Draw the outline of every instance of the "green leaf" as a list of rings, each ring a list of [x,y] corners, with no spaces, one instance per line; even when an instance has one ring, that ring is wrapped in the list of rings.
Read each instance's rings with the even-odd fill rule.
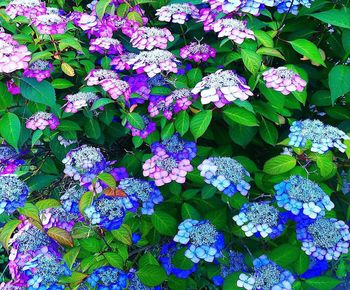
[[[168,214],[164,212],[160,211],[156,211],[151,217],[152,224],[153,224],[155,228],[160,234],[168,236],[172,236],[176,233],[177,227],[177,222],[175,218]]]
[[[80,251],[80,247],[75,247],[71,249],[64,254],[63,258],[69,268],[72,269],[72,267]]]
[[[251,50],[245,49],[241,49],[241,54],[243,62],[246,68],[254,75],[255,75],[258,73],[261,66],[262,60],[262,56]]]
[[[9,220],[2,228],[0,234],[0,241],[5,249],[8,250],[8,243],[12,234],[19,224],[21,224],[21,221],[19,220]]]
[[[327,24],[329,24],[341,27],[350,29],[350,15],[349,10],[330,9],[332,10],[324,11],[319,13],[311,14],[309,15],[311,16],[318,19]]]
[[[89,275],[75,271],[74,270],[70,276],[64,276],[60,279],[59,280],[60,283],[70,283],[79,284]]]
[[[61,206],[61,204],[58,200],[54,199],[46,199],[38,201],[35,205],[38,209],[40,211],[49,208],[56,208]]]
[[[226,108],[223,111],[224,117],[236,123],[246,126],[258,126],[258,121],[253,113],[245,109],[240,107],[231,106]]]
[[[3,83],[0,83],[0,111],[3,110],[4,110],[11,106],[11,105],[13,101],[13,97],[11,93],[7,90],[7,86]]]
[[[87,238],[79,240],[79,242],[82,248],[89,252],[94,253],[99,253],[102,249],[104,246],[104,242],[101,240],[94,237],[90,237],[88,238]]]
[[[329,85],[331,93],[331,98],[333,105],[337,99],[350,91],[350,81],[349,83],[350,75],[350,66],[340,65],[336,66],[334,66],[331,70],[329,74]]]
[[[91,110],[95,110],[101,108],[99,107],[104,107],[106,105],[115,102],[109,98],[101,98],[97,100],[96,100],[91,107]]]
[[[79,209],[80,213],[84,215],[84,210],[90,206],[92,204],[93,200],[93,193],[89,191],[83,194],[79,202]]]
[[[175,122],[175,127],[178,133],[182,136],[189,130],[190,124],[190,119],[188,114],[187,111],[181,111],[177,116]]]
[[[212,111],[210,110],[206,110],[200,112],[193,117],[190,123],[190,128],[191,132],[195,139],[197,139],[204,134],[209,126],[212,119]]]
[[[293,49],[302,55],[305,56],[310,59],[316,63],[326,66],[318,49],[316,45],[308,40],[304,39],[299,39],[291,41],[288,42],[292,45]]]
[[[122,4],[118,5],[117,11],[117,15],[120,17],[125,18],[125,16],[126,16],[129,9],[129,8],[128,4],[124,3],[120,3]]]
[[[124,261],[122,257],[118,254],[114,252],[106,252],[108,253],[104,253],[103,255],[107,260],[111,266],[122,270],[124,266]]]
[[[202,80],[203,74],[202,76],[202,72],[199,68],[195,68],[190,70],[189,70],[186,75],[188,79],[188,83],[191,88],[195,87],[196,84]]]
[[[98,121],[94,119],[89,119],[85,124],[85,126],[84,126],[87,137],[91,138],[96,140],[100,138],[101,134],[101,129]]]
[[[174,123],[172,122],[173,123],[169,123],[165,125],[161,132],[161,138],[164,139],[168,139],[174,134],[175,130]]]
[[[242,272],[236,272],[231,274],[226,277],[223,286],[223,290],[240,290],[243,289],[237,286],[237,282],[241,273]]]
[[[265,142],[272,145],[275,145],[277,141],[278,137],[278,132],[274,124],[271,122],[264,119],[262,119],[261,126],[259,127],[259,131],[260,135]]]
[[[51,82],[52,86],[56,89],[64,89],[74,86],[74,84],[68,80],[60,78],[57,78],[55,79]]]
[[[178,251],[177,251],[171,260],[171,263],[177,268],[185,270],[188,270],[193,268],[194,263],[189,259],[185,256],[185,252],[187,249],[185,248],[183,248]]]
[[[61,120],[61,122],[59,126],[58,125],[58,130],[66,132],[73,131],[80,131],[82,130],[79,125],[75,122],[68,120]]]
[[[141,16],[135,11],[131,11],[133,12],[129,12],[127,15],[127,19],[132,20],[139,23],[142,27],[143,23],[143,21]]]
[[[154,86],[151,90],[151,94],[157,95],[164,96],[168,95],[172,93],[172,90],[170,88],[166,87],[158,86]]]
[[[163,282],[164,282],[167,277],[165,270],[161,266],[153,265],[149,264],[139,269],[136,273],[142,283],[143,284],[147,286],[152,287],[159,285]]]
[[[38,142],[43,134],[43,131],[41,130],[37,130],[33,133],[32,138],[32,144],[31,142],[32,147]]]
[[[274,45],[273,39],[272,38],[269,34],[264,31],[260,30],[253,30],[255,36],[262,45],[268,48],[272,48]]]
[[[313,94],[310,101],[311,103],[317,106],[331,106],[332,104],[331,95],[329,91],[325,90],[320,90]]]
[[[132,244],[132,232],[130,228],[127,224],[122,224],[122,225],[119,229],[111,231],[113,236],[119,241],[123,243],[124,244],[131,246]]]
[[[66,49],[67,47],[71,47],[79,51],[83,51],[83,49],[80,43],[79,44],[79,40],[71,36],[63,38],[59,42],[59,49],[62,50]],[[69,64],[65,63],[63,63],[62,66],[62,70],[69,76],[74,76],[74,70],[73,72],[69,72],[69,70],[72,70],[71,66]]]
[[[12,146],[17,149],[18,147],[18,143],[20,138],[21,130],[21,124],[19,118],[14,114],[10,112],[7,112],[2,118],[0,121],[0,132],[1,136],[5,139],[6,142]]]
[[[36,221],[40,222],[39,214],[39,210],[38,209],[34,204],[30,203],[25,203],[25,204],[22,208],[18,208],[18,212],[23,215],[29,218],[31,218]]]
[[[276,49],[264,47],[260,47],[256,52],[257,54],[270,56],[277,57],[281,59],[285,60],[285,57]]]
[[[264,165],[263,171],[268,174],[273,175],[278,175],[287,172],[292,169],[296,166],[296,160],[294,157],[287,155],[279,155],[268,160]]]
[[[110,188],[114,188],[116,187],[116,183],[115,179],[112,174],[106,173],[101,173],[96,177],[99,179],[109,186]]]
[[[280,266],[285,267],[292,264],[297,260],[299,256],[301,251],[299,247],[295,245],[287,244],[284,244],[280,245],[269,253],[268,252],[268,257]]]
[[[309,257],[305,252],[301,251],[299,256],[297,260],[295,261],[294,266],[295,269],[298,274],[301,275],[303,273],[308,269],[309,265]]]
[[[197,220],[201,219],[201,215],[200,214],[193,206],[188,203],[183,203],[181,208],[182,218],[185,219],[193,219]]]
[[[131,113],[127,115],[127,120],[130,124],[133,127],[141,130],[145,128],[145,123],[141,115],[137,113]]]
[[[99,18],[102,19],[103,15],[104,15],[106,10],[108,6],[111,1],[112,0],[99,0],[97,3],[96,7],[95,8],[96,13]]]
[[[45,80],[41,81],[42,82],[37,82],[37,80],[33,78],[21,78],[20,83],[20,88],[22,96],[27,99],[34,102],[52,107],[54,106],[56,102],[56,98],[55,91],[53,87],[50,83]]]
[[[321,277],[316,277],[306,280],[305,283],[309,286],[313,287],[314,289],[321,290],[331,290],[335,288],[341,281],[331,277],[323,276],[319,276]]]
[[[73,240],[71,235],[66,230],[59,228],[55,227],[51,227],[47,232],[47,235],[56,241],[60,244],[64,246],[74,247],[73,246]]]
[[[231,125],[230,123],[229,134],[231,139],[237,144],[243,147],[247,146],[254,137],[257,132],[257,127],[247,127],[237,123],[232,123]]]
[[[31,55],[31,59],[30,62],[32,63],[38,60],[51,59],[52,55],[52,53],[48,51],[39,51],[41,52],[36,52]]]

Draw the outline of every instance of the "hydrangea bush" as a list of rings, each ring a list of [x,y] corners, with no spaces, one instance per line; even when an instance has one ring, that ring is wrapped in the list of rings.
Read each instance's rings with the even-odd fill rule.
[[[0,290],[28,289],[171,290],[203,289],[306,290],[349,289],[350,281],[350,194],[350,21],[350,0],[149,0],[2,0],[0,7]]]

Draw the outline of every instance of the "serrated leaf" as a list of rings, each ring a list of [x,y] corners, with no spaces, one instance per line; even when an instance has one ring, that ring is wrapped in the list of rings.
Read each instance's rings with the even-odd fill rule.
[[[130,124],[133,127],[137,129],[141,130],[145,128],[145,123],[141,115],[137,113],[132,112],[127,115],[127,120]]]
[[[132,232],[129,226],[125,224],[122,224],[122,225],[119,229],[110,231],[112,234],[116,239],[124,244],[129,245],[129,246],[132,245]]]
[[[350,68],[349,66],[341,65],[337,65],[332,68],[329,74],[329,85],[331,93],[331,98],[333,105],[339,97],[342,96],[350,91],[350,81],[349,83],[350,75]]]
[[[143,24],[143,21],[141,16],[140,15],[140,14],[135,11],[131,11],[133,12],[129,12],[127,15],[127,19],[132,20],[139,23],[142,27]]]
[[[124,266],[124,261],[122,257],[118,254],[113,252],[108,252],[103,254],[105,258],[106,258],[108,262],[111,266],[122,270]]]
[[[239,124],[246,126],[258,126],[258,121],[253,113],[245,109],[244,108],[231,106],[224,109],[223,112],[224,116],[230,120]]]
[[[259,131],[260,135],[265,142],[271,145],[275,145],[277,141],[278,137],[278,132],[274,124],[271,122],[264,119],[262,119],[261,126],[260,124]]]
[[[20,138],[21,130],[21,124],[19,119],[16,114],[9,112],[8,112],[1,118],[0,123],[0,132],[1,136],[5,139],[6,142],[12,146],[17,149],[18,147],[18,143]]]
[[[105,106],[106,105],[112,103],[114,103],[114,101],[108,98],[101,98],[97,100],[96,100],[91,107],[91,110],[95,110]]]
[[[316,45],[310,41],[305,39],[298,39],[296,40],[290,41],[288,42],[292,45],[293,49],[302,55],[305,56],[310,59],[316,63],[321,65],[326,66],[318,49]]]
[[[92,203],[93,199],[93,193],[91,192],[85,192],[82,196],[79,202],[79,209],[80,213],[84,215],[84,210],[89,207]]]
[[[209,126],[212,119],[212,111],[210,110],[204,110],[206,111],[202,111],[195,115],[191,120],[190,124],[190,128],[191,132],[195,139],[197,139],[204,134],[207,129]]]
[[[34,204],[30,203],[25,203],[25,204],[22,208],[18,208],[18,212],[23,215],[27,217],[35,220],[39,222],[40,222],[39,214],[39,210],[38,209]]]
[[[80,251],[80,247],[76,247],[71,249],[64,254],[63,258],[69,268],[72,269],[72,267]]]
[[[72,66],[71,66],[67,63],[62,63],[61,66],[62,71],[68,76],[72,77],[75,76],[75,72]]]
[[[187,111],[181,111],[177,116],[175,122],[175,127],[178,133],[182,136],[189,130],[190,123],[190,119],[188,114]]]
[[[111,1],[112,0],[99,0],[97,3],[96,7],[95,8],[96,13],[99,18],[102,19],[103,16],[105,12],[107,7]]]
[[[305,252],[301,251],[299,256],[297,260],[295,261],[294,266],[295,269],[298,274],[301,275],[303,273],[308,269],[309,265],[309,257]]]
[[[38,201],[35,205],[38,209],[40,211],[49,208],[56,208],[61,206],[61,204],[58,200],[54,199],[46,199]]]
[[[116,186],[116,181],[112,174],[106,173],[101,173],[96,177],[102,181],[111,188],[115,188]]]
[[[163,282],[164,282],[167,277],[165,270],[161,266],[153,265],[148,264],[137,271],[136,273],[142,283],[143,284],[147,286],[152,287],[159,285]]]
[[[341,27],[350,29],[350,15],[349,10],[332,9],[327,11],[323,11],[319,13],[311,14],[309,15],[311,16],[318,19],[327,24],[329,24]]]
[[[60,244],[64,246],[74,247],[73,246],[73,240],[71,235],[66,230],[59,228],[55,227],[51,227],[47,232],[47,235],[56,241]]]
[[[285,57],[276,49],[264,47],[260,47],[256,52],[257,54],[270,56],[277,57],[281,59],[285,60]]]
[[[164,212],[160,211],[156,211],[151,217],[152,224],[153,224],[155,228],[160,234],[168,236],[173,236],[176,232],[177,226],[177,222],[175,218],[168,214]]]
[[[262,56],[251,50],[246,49],[242,49],[241,52],[242,59],[245,66],[251,73],[255,75],[258,73],[261,66],[262,60]]]
[[[5,249],[8,250],[8,243],[12,234],[19,224],[21,224],[21,221],[19,220],[9,220],[2,228],[0,234],[0,241]]]
[[[22,96],[27,99],[34,102],[52,107],[54,106],[56,102],[56,98],[55,91],[53,87],[50,83],[45,80],[41,81],[42,82],[37,82],[37,80],[33,78],[22,78],[20,81],[20,88]]]
[[[287,155],[280,155],[272,158],[267,161],[264,165],[263,171],[268,174],[273,175],[278,175],[287,172],[292,169],[296,166],[296,160],[294,157]]]
[[[268,252],[268,257],[273,261],[279,265],[283,267],[285,267],[292,264],[297,260],[299,256],[301,251],[299,247],[294,245],[288,244],[284,244],[280,245],[269,253]]]
[[[195,68],[190,70],[186,73],[186,75],[188,79],[188,83],[191,88],[195,87],[196,84],[201,81],[203,76],[202,72],[199,68]]]
[[[316,277],[306,280],[305,283],[309,286],[310,286],[318,290],[331,290],[335,288],[341,281],[331,277],[323,276],[319,276],[321,277]]]
[[[56,89],[64,89],[74,86],[74,84],[68,80],[60,78],[57,78],[55,79],[51,82],[52,86]]]

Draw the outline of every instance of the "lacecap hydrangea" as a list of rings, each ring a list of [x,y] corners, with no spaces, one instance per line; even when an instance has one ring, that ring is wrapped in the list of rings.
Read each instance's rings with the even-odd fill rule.
[[[334,205],[330,198],[322,189],[319,185],[310,180],[297,175],[293,175],[288,179],[274,186],[276,193],[275,198],[279,207],[282,207],[296,216],[302,214],[312,219],[325,215],[325,212],[333,209]]]
[[[221,191],[229,197],[233,196],[236,192],[240,192],[243,195],[247,195],[250,185],[247,181],[250,175],[246,169],[237,161],[231,158],[227,157],[211,157],[205,160],[197,167],[200,171],[200,175],[205,178],[205,182],[214,186],[220,191]]]
[[[94,270],[86,280],[87,283],[92,287],[99,290],[121,290],[127,287],[128,277],[126,273],[118,269],[114,268],[110,266],[105,266]]]
[[[20,165],[24,164],[23,160],[19,158],[21,154],[22,153],[17,153],[16,150],[6,145],[0,145],[0,175],[13,174]]]
[[[178,227],[178,231],[176,235],[173,240],[179,243],[187,246],[187,250],[185,252],[185,256],[191,260],[192,262],[197,263],[201,260],[208,262],[213,262],[215,258],[218,258],[222,256],[221,252],[224,247],[224,238],[223,234],[217,231],[214,225],[212,225],[209,221],[205,220],[201,221],[188,219],[181,223]]]

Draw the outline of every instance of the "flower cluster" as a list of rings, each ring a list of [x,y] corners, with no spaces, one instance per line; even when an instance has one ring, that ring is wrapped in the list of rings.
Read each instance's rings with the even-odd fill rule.
[[[267,88],[272,88],[277,91],[282,93],[283,95],[287,95],[295,91],[302,92],[306,86],[306,81],[302,79],[299,75],[292,70],[285,67],[280,67],[278,68],[271,68],[266,71],[262,74]]]
[[[64,111],[68,113],[76,113],[81,109],[85,107],[91,106],[95,101],[99,99],[99,98],[96,93],[88,92],[79,92],[75,94],[70,94],[65,97],[65,100],[68,102],[64,105],[65,109]]]
[[[218,33],[218,38],[226,37],[238,44],[242,44],[243,43],[245,39],[251,39],[255,40],[255,37],[253,31],[249,30],[246,26],[246,21],[236,20],[238,19],[226,18],[225,18],[217,20],[212,26],[214,31]]]
[[[5,10],[6,14],[12,19],[13,19],[18,16],[23,16],[29,19],[32,19],[38,16],[46,13],[46,10],[45,3],[40,1],[41,0],[12,0],[7,6]]]
[[[280,13],[287,13],[298,14],[298,10],[299,6],[304,6],[308,8],[310,8],[311,4],[314,0],[275,0],[275,6],[277,6],[277,11]]]
[[[137,55],[138,54],[127,52],[126,52],[121,55],[119,55],[112,59],[111,63],[110,63],[114,68],[115,69],[119,71],[128,70],[130,70],[132,66],[131,62]]]
[[[281,217],[279,211],[273,206],[268,202],[256,202],[252,203],[248,203],[243,205],[241,209],[239,214],[233,217],[233,219],[241,228],[245,233],[245,235],[249,237],[253,235],[260,237],[267,238],[265,237],[274,238],[280,236],[284,229],[285,224],[286,220]]]
[[[75,140],[67,139],[60,135],[59,134],[57,138],[60,144],[61,145],[65,147],[65,148],[73,144],[76,144],[77,142],[77,140]]]
[[[23,76],[31,78],[36,78],[37,81],[40,82],[45,79],[50,77],[51,72],[53,71],[53,67],[51,63],[47,61],[41,60],[37,60],[29,65],[29,67],[24,70],[23,75]]]
[[[119,290],[123,289],[127,287],[128,279],[128,277],[126,273],[118,269],[114,268],[110,266],[105,266],[97,269],[92,272],[90,276],[86,280],[89,285],[95,289],[104,290]]]
[[[190,44],[185,46],[180,49],[180,56],[184,59],[192,60],[198,63],[199,62],[205,62],[210,58],[215,58],[216,54],[216,50],[209,45],[207,44],[203,44],[196,42],[191,42]]]
[[[243,195],[247,195],[250,185],[247,181],[250,176],[248,172],[240,163],[233,159],[228,157],[211,157],[205,160],[197,167],[200,171],[201,176],[205,177],[205,182],[214,186],[228,196],[233,196],[236,192],[240,192]]]
[[[109,94],[112,99],[116,100],[121,97],[123,97],[126,101],[130,99],[131,93],[130,87],[128,83],[122,80],[116,79],[108,79],[100,81],[100,84],[105,91]]]
[[[303,147],[307,146],[307,141],[311,142],[311,151],[323,154],[330,149],[334,147],[338,149],[341,152],[345,152],[347,146],[341,142],[344,140],[350,140],[350,137],[346,135],[343,131],[335,127],[328,125],[323,124],[320,120],[313,120],[307,119],[302,121],[294,121],[290,127],[290,131],[289,138],[290,138],[289,145],[296,147]]]
[[[183,110],[184,111],[188,109],[189,107],[198,96],[193,94],[189,89],[179,89],[173,91],[170,95],[165,97],[161,96],[153,96],[150,98],[150,102],[148,107],[148,111],[151,117],[154,117],[162,113],[166,119],[171,120],[174,114],[176,114]]]
[[[60,202],[61,202],[63,208],[68,212],[72,214],[78,215],[79,213],[79,202],[84,192],[85,192],[84,188],[78,185],[73,185],[66,189],[64,193],[60,198]]]
[[[278,206],[285,208],[288,211],[295,215],[303,214],[308,217],[312,219],[325,215],[325,211],[328,210],[329,211],[334,208],[334,205],[327,194],[315,183],[309,180],[297,175],[292,175],[289,179],[282,182],[274,186],[276,193],[275,197],[277,201]]]
[[[14,149],[8,146],[4,145],[0,145],[0,175],[11,174],[15,172],[19,165],[23,164],[25,162],[21,159],[18,159],[19,155]]]
[[[193,264],[189,269],[182,269],[178,268],[173,264],[173,260],[176,253],[179,251],[180,247],[179,245],[172,241],[171,242],[163,244],[161,249],[159,255],[158,259],[168,275],[174,275],[178,278],[183,279],[189,278],[188,277],[197,270],[197,264]]]
[[[292,284],[294,283],[295,279],[291,272],[282,268],[272,261],[268,259],[266,255],[263,255],[253,261],[254,269],[254,274],[240,274],[239,279],[237,282],[237,286],[248,290],[269,289],[292,289]]]
[[[66,29],[67,21],[64,17],[60,16],[56,11],[51,11],[51,13],[43,14],[33,18],[32,23],[37,29],[39,33],[46,35],[63,34],[64,34]]]
[[[155,185],[153,181],[148,181],[140,179],[132,178],[126,178],[121,180],[117,188],[122,190],[129,196],[136,196],[142,205],[141,210],[142,214],[146,214],[149,215],[153,214],[155,205],[160,203],[164,200],[159,189]]]
[[[128,121],[125,126],[129,129],[131,130],[132,136],[137,136],[143,139],[147,138],[150,134],[156,130],[156,123],[151,121],[149,117],[147,115],[143,115],[142,118],[144,122],[144,128],[142,129],[140,129],[133,127]]]
[[[204,260],[208,262],[213,262],[215,258],[222,257],[221,251],[224,247],[224,238],[223,234],[219,233],[213,225],[209,221],[205,220],[201,221],[188,219],[181,223],[178,227],[178,232],[173,240],[188,247],[184,255],[192,261],[192,262],[197,263],[201,260]]]
[[[319,260],[335,260],[339,259],[340,255],[348,253],[350,237],[349,226],[344,223],[343,221],[332,218],[319,218],[315,220],[302,220],[297,223],[297,237],[302,243],[302,249],[307,255],[311,255]]]
[[[158,9],[156,15],[160,21],[170,22],[174,23],[183,24],[191,17],[196,20],[199,16],[199,10],[193,4],[189,3],[174,3],[176,4],[172,4],[165,6],[164,6]]]
[[[28,186],[15,175],[0,175],[0,214],[4,212],[8,214],[12,214],[17,208],[23,207],[26,201],[29,191]]]
[[[90,71],[85,79],[87,81],[87,85],[90,86],[100,85],[101,81],[108,80],[119,79],[118,74],[115,72],[111,70],[101,69],[94,69]]]
[[[54,114],[45,112],[38,112],[34,114],[26,121],[26,128],[34,130],[40,129],[38,130],[43,130],[47,127],[51,128],[50,129],[50,130],[54,130],[59,126],[60,122],[59,120]]]
[[[92,52],[97,52],[101,54],[122,54],[124,49],[122,45],[119,40],[108,37],[101,37],[99,38],[93,39],[90,41],[90,45],[89,50]]]
[[[134,32],[130,40],[132,46],[141,50],[151,50],[155,48],[166,49],[168,42],[174,41],[174,38],[170,31],[166,28],[158,29],[160,28],[146,27],[141,27]]]
[[[222,69],[216,71],[216,72],[204,77],[192,90],[192,93],[196,94],[200,93],[202,98],[201,99],[202,104],[207,104],[213,102],[219,108],[234,101],[238,99],[242,101],[247,100],[249,96],[251,96],[254,94],[250,91],[250,87],[246,83],[245,79],[234,72],[230,70],[220,70]]]
[[[29,62],[31,58],[31,53],[26,46],[22,45],[15,41],[11,35],[0,31],[0,73],[11,73],[17,70],[24,69],[28,68]]]
[[[244,256],[242,253],[230,250],[224,258],[224,262],[220,264],[220,270],[219,274],[214,276],[212,279],[215,285],[218,286],[222,286],[224,281],[226,277],[235,272],[243,271],[244,272],[248,271],[248,269],[244,261]]]
[[[78,217],[78,214],[73,214],[68,211],[63,207],[58,207],[56,208],[48,208],[44,210],[40,211],[39,215],[44,229],[47,230],[53,227],[55,227],[63,229],[69,232],[71,231]]]

